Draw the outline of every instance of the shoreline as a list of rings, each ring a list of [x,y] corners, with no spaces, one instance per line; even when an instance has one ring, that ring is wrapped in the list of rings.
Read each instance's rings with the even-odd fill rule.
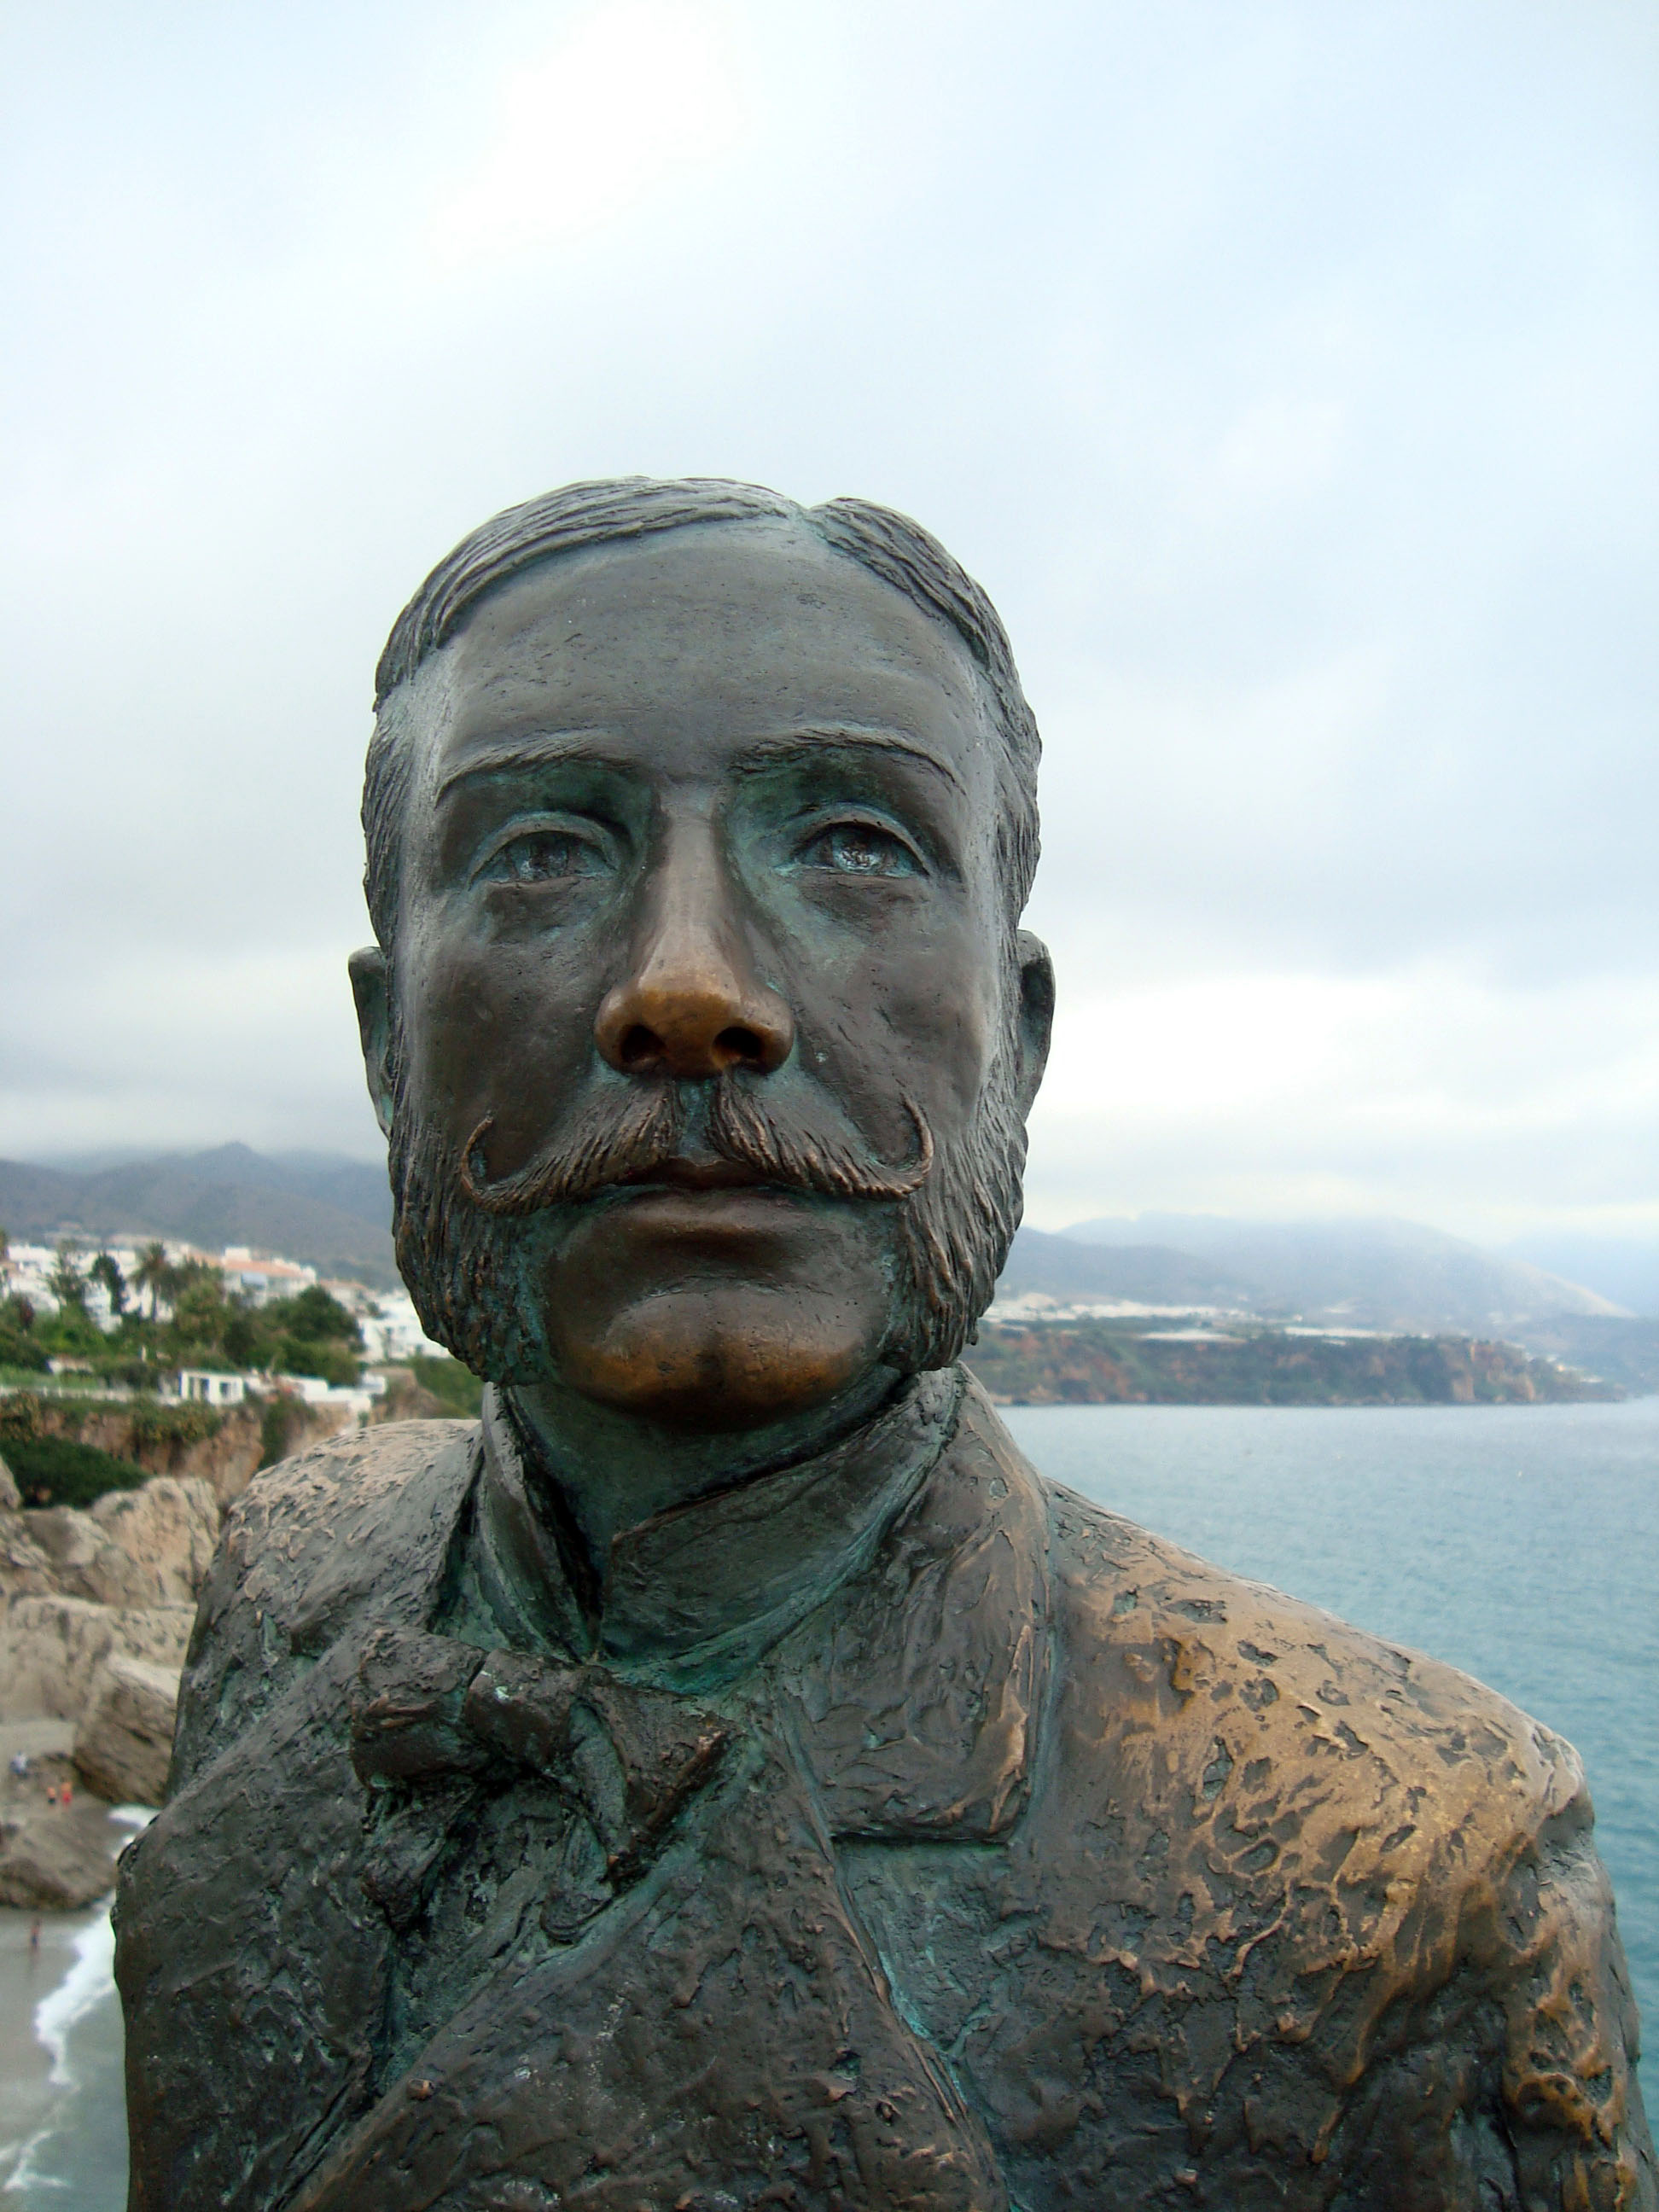
[[[93,1905],[76,1911],[38,1912],[26,1908],[0,1907],[0,2196],[24,2212],[124,2212],[127,2170],[121,2016],[112,1980],[112,1892]],[[109,1812],[112,1863],[124,1843],[152,1816],[144,1808],[118,1807]],[[30,1944],[31,1929],[39,1925],[39,1948]]]

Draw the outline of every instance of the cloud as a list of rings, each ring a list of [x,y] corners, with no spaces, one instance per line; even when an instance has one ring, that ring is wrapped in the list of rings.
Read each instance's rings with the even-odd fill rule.
[[[1031,918],[1054,940],[1064,991],[1054,1084],[1040,1114],[1032,1187],[1045,1212],[1285,1198],[1475,1214],[1642,1202],[1653,978],[1659,970],[1655,629],[1659,174],[1646,106],[1659,35],[1644,9],[1319,6],[838,0],[597,0],[213,11],[70,3],[15,27],[0,143],[0,268],[17,344],[0,362],[0,404],[21,430],[0,469],[8,805],[0,821],[0,920],[11,966],[0,1024],[0,1140],[9,1151],[198,1135],[372,1146],[338,963],[364,933],[355,819],[371,668],[392,615],[429,564],[483,515],[564,479],[620,471],[746,475],[810,499],[856,490],[918,514],[981,576],[1006,616],[1045,734],[1046,857]],[[1143,1098],[1093,1054],[1112,1032],[1134,1040]]]
[[[487,152],[433,214],[428,241],[439,265],[447,271],[559,243],[641,209],[683,172],[730,160],[742,143],[748,120],[728,27],[716,6],[693,6],[689,0],[629,0],[594,9],[566,29],[549,50],[507,73],[500,91],[498,121]]]
[[[1244,971],[1150,987],[1076,988],[1032,1125],[1030,1218],[1056,1228],[1090,1213],[1169,1209],[1268,1215],[1381,1210],[1426,1218],[1468,1233],[1516,1234],[1548,1222],[1659,1233],[1659,981],[1497,987],[1477,973],[1433,962],[1366,977]]]

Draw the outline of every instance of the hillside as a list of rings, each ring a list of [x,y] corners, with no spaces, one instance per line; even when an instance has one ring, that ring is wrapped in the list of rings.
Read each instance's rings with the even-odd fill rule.
[[[1517,1339],[1528,1351],[1554,1358],[1632,1395],[1659,1395],[1659,1319],[1563,1315],[1528,1325],[1516,1332]]]
[[[1067,1303],[1116,1302],[1187,1310],[1213,1307],[1269,1320],[1290,1317],[1408,1334],[1513,1338],[1634,1389],[1659,1388],[1659,1355],[1650,1325],[1630,1323],[1612,1300],[1536,1267],[1408,1222],[1381,1221],[1263,1224],[1193,1215],[1144,1215],[1133,1219],[1084,1222],[1060,1235],[1022,1228],[998,1287],[1003,1298],[1038,1291]],[[51,1240],[65,1232],[107,1238],[152,1236],[183,1239],[210,1251],[240,1243],[314,1265],[321,1271],[389,1287],[396,1279],[390,1231],[390,1198],[383,1164],[328,1153],[264,1154],[237,1143],[196,1153],[119,1157],[76,1168],[0,1161],[0,1224],[15,1238]]]
[[[0,1160],[0,1224],[13,1238],[50,1239],[67,1232],[101,1238],[152,1237],[183,1239],[210,1251],[240,1243],[314,1265],[321,1271],[386,1285],[396,1280],[389,1224],[390,1200],[383,1168],[326,1155],[271,1159],[238,1144],[198,1154],[151,1157],[83,1174]]]
[[[1633,1315],[1659,1318],[1659,1230],[1649,1237],[1541,1232],[1500,1249],[1504,1257],[1525,1261],[1589,1288]]]
[[[1018,1231],[997,1289],[1002,1297],[1038,1291],[1071,1301],[1094,1298],[1193,1310],[1200,1307],[1253,1310],[1260,1298],[1256,1287],[1232,1271],[1163,1244],[1090,1245],[1026,1227]]]
[[[1607,1399],[1622,1394],[1508,1346],[1455,1337],[1316,1338],[1267,1330],[1210,1334],[1190,1330],[1161,1335],[1096,1323],[985,1326],[966,1361],[997,1402],[1038,1405],[1118,1403],[1311,1406],[1516,1403]]]
[[[1513,1336],[1527,1327],[1561,1315],[1618,1316],[1620,1308],[1583,1286],[1521,1261],[1494,1255],[1465,1241],[1410,1222],[1383,1219],[1261,1224],[1194,1215],[1156,1215],[1085,1222],[1066,1231],[1063,1239],[1096,1250],[1142,1247],[1152,1242],[1236,1275],[1253,1286],[1254,1297],[1239,1302],[1249,1310],[1298,1314],[1307,1320],[1402,1333]]]

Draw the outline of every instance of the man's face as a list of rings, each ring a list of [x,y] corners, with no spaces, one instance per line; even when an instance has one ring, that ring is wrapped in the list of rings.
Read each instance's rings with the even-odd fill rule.
[[[740,1428],[831,1401],[889,1351],[915,1269],[915,1205],[943,1202],[942,1177],[969,1155],[994,1065],[1020,1120],[1042,1071],[1043,1007],[1022,1025],[994,843],[1000,745],[966,648],[898,592],[788,523],[702,526],[556,559],[491,594],[415,681],[416,760],[404,835],[400,916],[391,989],[399,1039],[393,1154],[413,1164],[419,1206],[471,1221],[466,1297],[513,1307],[463,1338],[513,1343],[510,1380],[551,1382],[674,1425]],[[933,1190],[906,1198],[932,1153]],[[410,1223],[409,1249],[436,1232]]]

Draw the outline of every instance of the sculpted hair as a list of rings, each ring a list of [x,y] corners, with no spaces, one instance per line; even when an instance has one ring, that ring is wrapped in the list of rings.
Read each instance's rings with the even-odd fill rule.
[[[376,937],[389,952],[396,933],[399,848],[410,771],[410,746],[401,695],[423,663],[451,638],[484,596],[542,561],[586,548],[700,524],[782,519],[799,523],[949,626],[968,647],[988,690],[1004,750],[1003,806],[996,829],[998,863],[1012,927],[1026,903],[1038,858],[1037,775],[1041,739],[1000,619],[985,592],[927,531],[897,511],[849,498],[807,509],[764,488],[718,479],[659,480],[632,477],[574,483],[505,511],[473,531],[434,568],[394,623],[376,672],[376,727],[368,756],[362,815],[367,851],[366,895]]]

